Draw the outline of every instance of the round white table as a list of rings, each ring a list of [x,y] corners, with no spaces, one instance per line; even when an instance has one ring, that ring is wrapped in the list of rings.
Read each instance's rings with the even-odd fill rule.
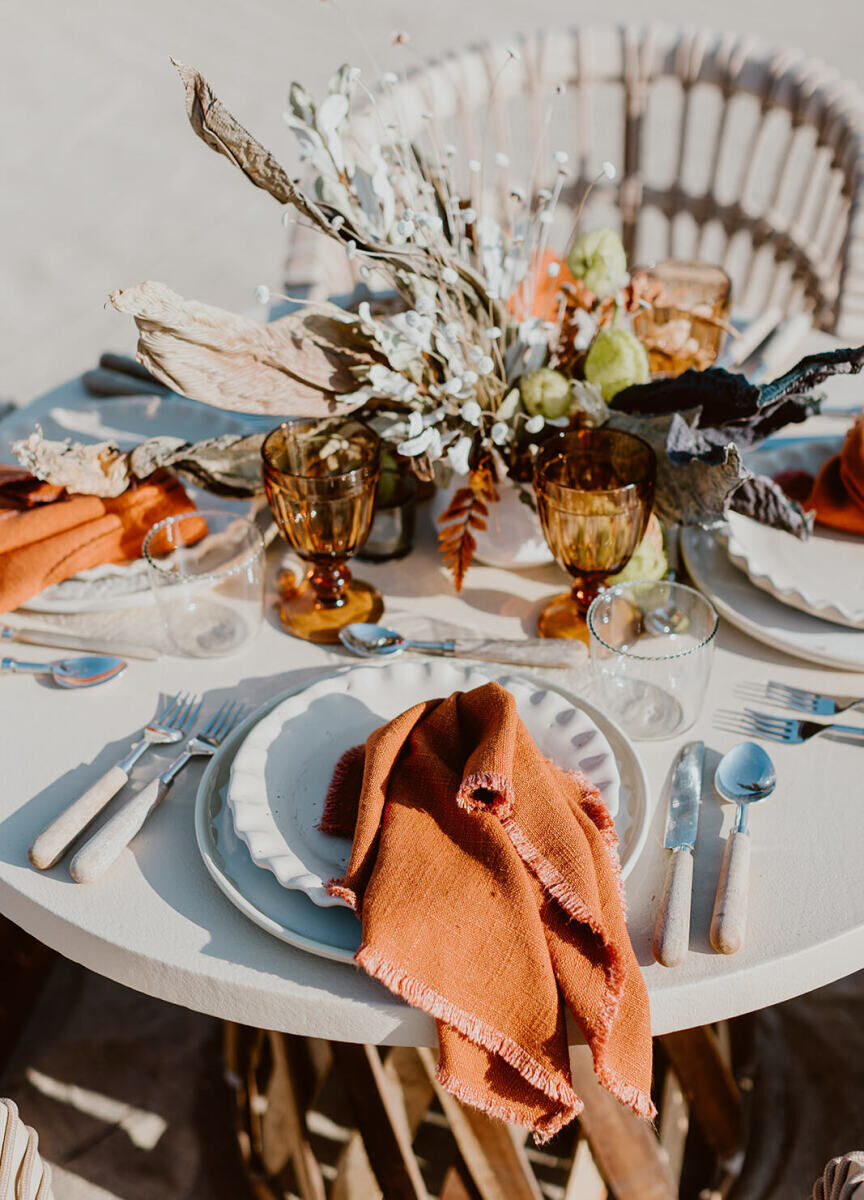
[[[260,635],[241,655],[224,659],[136,661],[111,685],[77,693],[58,690],[33,677],[3,676],[2,785],[0,792],[0,908],[12,921],[65,955],[125,985],[184,1006],[249,1025],[369,1044],[435,1045],[434,1023],[354,968],[323,960],[286,945],[249,923],[216,888],[198,856],[192,812],[201,766],[192,766],[111,871],[89,887],[72,883],[65,862],[44,874],[29,866],[25,851],[37,831],[120,756],[155,711],[159,694],[190,688],[203,694],[208,709],[230,695],[253,706],[347,662],[347,653],[297,641],[283,633],[272,605]],[[779,782],[773,798],[751,810],[753,853],[749,919],[745,947],[731,958],[714,953],[707,938],[718,868],[734,812],[706,788],[697,842],[690,951],[682,965],[670,971],[654,963],[649,946],[666,863],[662,842],[665,820],[664,789],[676,751],[684,740],[703,738],[707,749],[706,776],[737,737],[716,728],[716,710],[742,708],[737,685],[777,679],[816,689],[864,693],[864,677],[810,666],[761,645],[722,623],[711,682],[698,725],[676,740],[637,744],[651,787],[652,818],[646,846],[626,883],[630,932],[649,990],[655,1035],[706,1024],[784,1000],[864,967],[864,891],[857,887],[864,813],[858,783],[864,760],[864,745],[827,739],[800,746],[772,746]],[[489,635],[517,636],[531,630],[542,600],[562,586],[562,574],[554,565],[518,573],[483,567],[472,567],[461,595],[456,597],[425,530],[420,547],[406,560],[377,567],[357,562],[356,572],[379,585],[390,613],[422,614]],[[139,786],[158,770],[157,755],[146,756],[135,776]],[[554,672],[560,685],[579,693],[587,678]],[[32,655],[49,660],[53,651],[33,649]]]

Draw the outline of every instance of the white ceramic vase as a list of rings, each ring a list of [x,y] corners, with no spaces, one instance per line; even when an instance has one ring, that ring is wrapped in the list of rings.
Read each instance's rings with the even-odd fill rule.
[[[475,561],[481,564],[509,569],[529,568],[553,562],[553,557],[544,538],[539,518],[532,508],[521,500],[517,486],[505,476],[497,485],[500,498],[498,502],[490,505],[486,531],[475,531],[477,545]],[[438,487],[432,502],[433,513],[437,524],[438,517],[445,511],[457,489],[465,485],[465,478],[454,475],[447,487]]]

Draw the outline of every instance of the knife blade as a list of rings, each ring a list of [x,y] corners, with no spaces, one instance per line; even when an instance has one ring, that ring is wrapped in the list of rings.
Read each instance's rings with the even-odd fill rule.
[[[693,741],[681,748],[676,761],[671,784],[664,847],[672,852],[669,860],[663,893],[657,915],[653,941],[653,952],[656,960],[666,967],[676,966],[683,958],[688,948],[693,871],[693,852],[698,828],[705,749],[703,741]]]
[[[58,648],[86,650],[91,652],[112,654],[124,657],[152,660],[159,658],[158,652],[153,648],[105,639],[50,630],[42,630],[19,627],[1,626],[0,631],[0,639],[25,644]]]

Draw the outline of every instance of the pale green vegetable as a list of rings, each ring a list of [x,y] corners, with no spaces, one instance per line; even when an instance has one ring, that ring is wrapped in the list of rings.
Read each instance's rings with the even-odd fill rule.
[[[634,334],[627,329],[603,329],[594,339],[585,361],[584,372],[587,381],[600,388],[604,399],[607,403],[620,391],[629,386],[648,383],[650,377],[649,360],[644,346]]]
[[[550,368],[541,367],[524,375],[519,381],[519,388],[525,410],[532,416],[539,415],[551,420],[568,415],[573,403],[569,380],[561,373]]]
[[[579,236],[568,254],[567,265],[572,275],[583,282],[587,288],[599,298],[604,299],[615,292],[622,284],[627,272],[626,253],[618,234],[608,228],[601,228]]]
[[[607,577],[606,584],[610,585],[638,580],[659,580],[664,578],[668,571],[668,563],[664,548],[662,528],[656,516],[652,514],[644,536],[629,561],[620,572],[612,576]]]

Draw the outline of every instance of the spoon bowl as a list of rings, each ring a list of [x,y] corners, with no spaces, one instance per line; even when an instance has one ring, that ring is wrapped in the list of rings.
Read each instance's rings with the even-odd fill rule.
[[[763,747],[753,742],[744,742],[735,746],[722,757],[715,772],[714,785],[719,795],[725,799],[738,805],[738,819],[735,832],[746,831],[746,805],[766,799],[776,788],[776,772],[773,762]]]
[[[57,686],[67,689],[92,687],[106,682],[122,673],[126,668],[127,664],[125,660],[116,656],[102,655],[84,655],[46,663],[38,662],[27,662],[10,658],[0,659],[0,671],[9,671],[14,673],[49,674]]]

